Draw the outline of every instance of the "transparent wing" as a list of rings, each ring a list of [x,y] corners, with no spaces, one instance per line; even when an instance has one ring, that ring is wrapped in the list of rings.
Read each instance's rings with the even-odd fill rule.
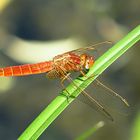
[[[97,83],[97,84],[108,91],[107,93],[117,98],[121,101],[128,107],[129,107],[129,104],[126,99],[121,96],[113,90],[112,89],[108,87],[97,79],[95,80]]]
[[[112,115],[113,114],[114,117],[119,115],[120,117],[124,117],[125,115],[125,117],[129,115],[131,111],[131,107],[129,107],[129,105],[127,101],[120,95],[115,92],[115,94],[113,90],[113,93],[111,88],[111,91],[109,91],[110,89],[109,87],[109,90],[105,88],[105,87],[100,86],[96,84],[96,80],[92,85],[88,87],[88,91],[93,95],[94,95],[94,98],[100,102],[108,111],[109,109],[109,113],[110,111]],[[94,92],[93,94],[93,90],[94,88]]]
[[[87,93],[88,92],[83,91],[81,95],[80,93],[80,97],[79,95],[78,99],[88,105],[92,108],[98,112],[99,112],[110,120],[113,121],[114,120],[112,116],[104,107],[99,101],[96,101],[98,100],[94,98]]]
[[[103,42],[102,42],[91,45],[90,46],[81,48],[67,52],[67,53],[74,52],[78,52],[90,50],[96,50],[95,46],[96,47],[100,45],[107,44],[112,44],[112,42],[110,41],[105,41]]]

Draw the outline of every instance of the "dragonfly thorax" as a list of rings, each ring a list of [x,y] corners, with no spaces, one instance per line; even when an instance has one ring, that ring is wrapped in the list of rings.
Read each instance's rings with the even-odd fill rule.
[[[70,73],[73,71],[79,71],[84,69],[88,69],[91,68],[92,65],[93,67],[94,61],[93,57],[86,54],[82,54],[80,55],[73,53],[64,53],[66,54],[56,56],[53,60],[54,64],[55,73],[57,73],[57,77],[64,77],[65,74]]]

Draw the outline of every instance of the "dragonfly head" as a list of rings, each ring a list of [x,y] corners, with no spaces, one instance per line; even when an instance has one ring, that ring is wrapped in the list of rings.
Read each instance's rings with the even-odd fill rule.
[[[80,55],[81,60],[81,64],[85,69],[89,69],[93,66],[94,62],[94,58],[93,57],[86,54],[81,54],[83,55]]]

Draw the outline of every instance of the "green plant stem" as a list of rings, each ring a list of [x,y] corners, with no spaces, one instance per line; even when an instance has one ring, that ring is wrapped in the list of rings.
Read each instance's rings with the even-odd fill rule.
[[[96,77],[97,77],[108,67],[119,57],[124,53],[137,42],[140,40],[140,25],[133,30],[125,37],[111,48],[96,61],[94,65],[87,74],[86,76],[92,76],[93,74],[96,75],[95,77],[87,79],[86,77],[83,78],[74,80],[74,83],[83,90],[91,83],[93,82]],[[65,97],[66,93],[67,95],[66,91],[64,91],[54,99],[41,113],[29,126],[23,133],[19,138],[19,140],[34,140],[38,138],[45,130],[57,117],[57,116],[75,99],[70,97],[68,102],[66,95]],[[80,93],[80,91],[72,84],[70,84],[66,89],[72,96],[77,97]]]
[[[86,140],[92,136],[90,135],[92,135],[99,129],[103,127],[105,123],[102,121],[99,122],[95,125],[93,126],[89,129],[85,131],[85,132],[75,139],[76,140]]]

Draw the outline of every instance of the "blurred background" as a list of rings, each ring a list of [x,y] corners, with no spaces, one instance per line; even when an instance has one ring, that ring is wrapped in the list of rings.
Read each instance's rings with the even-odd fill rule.
[[[125,36],[130,31],[140,23],[140,0],[116,0],[66,0],[27,0],[0,0],[0,67],[3,67],[11,65],[18,65],[26,63],[33,63],[51,59],[56,55],[67,51],[86,46],[107,40],[111,41],[115,43]],[[42,140],[46,139],[53,140],[59,139],[72,140],[85,131],[96,124],[101,120],[105,121],[105,126],[103,127],[95,133],[88,139],[95,140],[134,140],[134,129],[140,106],[140,73],[139,75],[140,67],[140,48],[138,42],[133,48],[128,51],[107,69],[99,78],[101,81],[116,91],[122,96],[126,98],[130,104],[130,109],[126,107],[115,98],[105,97],[107,91],[101,89],[96,86],[91,85],[86,91],[91,94],[96,94],[101,101],[107,106],[115,120],[113,123],[109,121],[97,112],[92,109],[88,106],[76,100],[59,116],[43,134],[40,138]],[[46,78],[46,74],[41,74],[22,77],[0,78],[0,139],[11,140],[15,140],[38,115],[59,93],[62,89],[59,80],[50,80]],[[100,47],[101,54],[111,47],[110,45]]]

